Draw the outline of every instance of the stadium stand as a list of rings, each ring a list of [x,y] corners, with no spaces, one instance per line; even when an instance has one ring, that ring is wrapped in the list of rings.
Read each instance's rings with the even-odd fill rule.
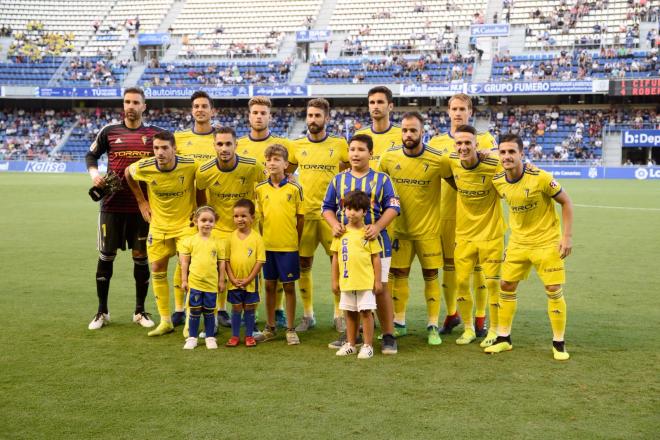
[[[66,69],[62,75],[62,79],[57,81],[59,85],[72,86],[89,86],[93,87],[110,86],[120,86],[128,71],[128,60],[123,60],[119,62],[105,59],[101,57],[77,58],[78,57],[66,60],[67,65]]]
[[[617,48],[602,48],[600,52],[576,51],[572,54],[567,51],[563,51],[559,54],[515,55],[504,54],[496,57],[492,65],[491,74],[491,79],[496,81],[507,80],[563,80],[593,78],[638,78],[660,76],[660,64],[658,60],[658,49],[654,48],[650,52],[634,51],[628,48],[621,47]]]
[[[488,2],[484,0],[476,0],[467,4],[450,0],[405,1],[395,0],[338,0],[336,8],[330,22],[330,26],[333,32],[348,33],[343,47],[345,55],[357,54],[372,55],[396,53],[416,53],[442,50],[448,47],[454,47],[457,34],[455,28],[469,26],[477,16],[482,15]]]
[[[276,84],[285,83],[290,79],[291,67],[291,62],[269,61],[250,61],[214,62],[191,61],[168,63],[163,66],[146,68],[139,82],[142,86],[162,86],[175,85],[179,86],[204,85],[220,86],[225,85],[256,84]]]
[[[72,112],[66,111],[45,110],[37,111],[28,111],[21,109],[9,110],[5,109],[0,112],[0,159],[4,160],[13,159],[25,159],[29,160],[36,159],[47,159],[52,150],[57,146],[65,132],[73,125],[75,120]]]
[[[285,33],[303,29],[311,24],[317,15],[322,2],[318,0],[302,0],[283,2],[275,2],[268,0],[256,0],[251,2],[248,9],[243,1],[232,0],[223,2],[221,8],[214,0],[188,0],[173,25],[173,34],[182,37],[183,46],[179,55],[183,57],[271,57],[276,55]]]
[[[344,83],[348,82],[359,83],[399,83],[414,82],[427,83],[470,79],[473,73],[475,57],[471,55],[464,57],[459,53],[439,58],[435,55],[411,56],[393,56],[377,59],[352,59],[324,60],[312,65],[307,79],[307,83],[325,84]]]
[[[33,85],[38,86],[47,84],[49,80],[57,70],[63,59],[62,57],[46,57],[39,62],[31,63],[14,62],[6,63],[0,63],[0,83],[11,85]]]

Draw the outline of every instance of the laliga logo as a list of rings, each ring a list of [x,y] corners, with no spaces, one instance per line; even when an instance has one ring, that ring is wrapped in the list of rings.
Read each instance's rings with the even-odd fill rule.
[[[635,176],[638,180],[642,180],[647,179],[649,173],[647,169],[643,168],[638,168],[635,172]]]
[[[592,179],[596,178],[598,174],[597,170],[598,169],[594,167],[590,167],[588,173],[589,178],[593,178]]]

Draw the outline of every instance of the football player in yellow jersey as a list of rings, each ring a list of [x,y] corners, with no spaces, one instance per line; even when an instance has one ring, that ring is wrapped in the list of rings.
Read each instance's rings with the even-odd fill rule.
[[[443,294],[447,308],[447,315],[440,330],[440,334],[450,334],[454,328],[462,322],[457,310],[456,300],[457,296],[456,277],[454,261],[455,232],[456,228],[456,202],[457,194],[455,189],[448,185],[442,185],[441,194],[441,237],[444,263],[443,270]],[[453,96],[449,99],[447,112],[450,119],[450,128],[449,132],[437,135],[428,142],[429,146],[447,154],[455,152],[454,141],[454,135],[457,128],[462,125],[469,124],[473,110],[471,98],[467,95],[461,93]],[[475,326],[477,337],[486,337],[485,319],[487,303],[487,293],[485,280],[481,270],[481,266],[477,265],[473,277],[473,288],[476,301]],[[489,132],[477,134],[477,145],[480,150],[491,150],[495,148],[495,140]]]
[[[192,129],[174,132],[178,155],[193,158],[198,166],[215,157],[215,151],[213,147],[213,130],[211,122],[214,112],[213,104],[209,95],[203,91],[196,91],[191,96],[191,111],[194,121]],[[171,317],[172,323],[175,327],[185,322],[184,301],[184,292],[181,286],[181,267],[177,261],[173,279],[174,288],[175,310]],[[230,324],[228,316],[225,311],[225,317],[220,316],[219,323],[227,328]],[[224,310],[224,299],[221,303],[221,310]]]
[[[395,277],[392,290],[395,312],[395,332],[400,336],[407,334],[405,316],[409,295],[408,278],[412,261],[416,254],[420,262],[425,282],[424,293],[427,305],[427,336],[429,345],[438,345],[442,342],[438,332],[438,323],[440,308],[440,287],[438,283],[438,268],[442,266],[442,249],[440,239],[440,225],[439,204],[441,183],[444,178],[449,184],[454,185],[449,156],[422,144],[424,120],[419,112],[408,112],[402,116],[402,146],[390,148],[380,159],[379,170],[389,175],[399,196],[401,207],[401,214],[397,219],[395,225],[395,238],[392,245],[393,253],[390,273]]]
[[[557,360],[569,360],[569,353],[565,350],[564,339],[566,323],[566,305],[562,287],[565,282],[564,260],[572,251],[573,206],[570,198],[557,181],[547,172],[523,163],[523,144],[519,135],[507,134],[500,137],[499,156],[505,171],[495,176],[493,183],[500,196],[504,198],[509,206],[509,223],[511,231],[503,263],[499,310],[498,336],[494,344],[484,350],[488,353],[497,353],[513,349],[510,334],[517,303],[516,291],[519,281],[527,278],[533,265],[544,285],[548,301],[548,312],[553,334],[553,357]],[[562,219],[561,224],[552,200],[561,205]]]
[[[302,322],[295,329],[300,333],[314,327],[316,323],[313,306],[313,286],[312,269],[314,254],[320,242],[327,255],[331,257],[330,247],[334,237],[330,227],[322,218],[320,209],[328,186],[336,174],[348,168],[348,144],[345,138],[328,135],[326,128],[330,113],[330,104],[324,98],[316,98],[308,101],[306,112],[307,135],[293,141],[299,174],[299,181],[304,193],[303,212],[305,217],[303,233],[300,248],[300,273],[299,287],[304,310]],[[339,298],[334,295],[334,323],[338,331],[345,331],[344,319],[339,308]]]
[[[368,134],[372,139],[374,144],[374,148],[370,162],[370,168],[376,170],[381,156],[385,151],[394,146],[401,144],[401,127],[390,122],[390,115],[393,109],[393,97],[392,92],[388,87],[382,86],[378,86],[370,89],[368,93],[368,106],[371,119],[371,125],[356,131],[355,134]]]
[[[477,150],[477,131],[473,126],[463,125],[457,128],[454,133],[456,152],[450,154],[452,171],[457,189],[456,231],[454,255],[458,288],[457,304],[465,323],[463,334],[455,341],[459,345],[467,345],[477,338],[472,318],[474,301],[470,290],[470,281],[475,267],[478,263],[482,268],[486,281],[490,314],[489,331],[481,346],[486,347],[492,345],[496,338],[498,310],[500,272],[504,242],[505,226],[499,197],[493,186],[493,176],[503,170],[496,155],[480,157]]]
[[[234,229],[233,212],[234,204],[241,199],[254,200],[254,186],[264,178],[264,169],[261,163],[251,158],[242,157],[235,154],[236,146],[236,134],[232,127],[219,127],[214,130],[215,147],[216,157],[200,165],[196,174],[197,187],[206,191],[209,198],[208,202],[216,211],[219,217],[214,230],[214,235],[221,239],[227,240]],[[225,326],[225,319],[231,327],[231,322],[226,310],[227,290],[218,293],[218,324]]]
[[[194,232],[190,225],[190,217],[194,213],[196,196],[195,179],[196,165],[193,159],[176,155],[176,145],[174,135],[168,131],[154,135],[153,141],[154,157],[143,159],[130,165],[125,172],[127,183],[134,195],[145,221],[150,223],[147,245],[147,252],[152,271],[153,288],[161,321],[157,328],[149,332],[148,336],[159,336],[173,331],[174,327],[171,322],[169,302],[169,287],[167,277],[167,267],[170,257],[175,255],[180,241]],[[138,181],[145,181],[148,191],[148,201],[143,192]],[[197,191],[197,200],[205,201],[204,191]]]
[[[237,142],[237,154],[244,157],[254,158],[258,161],[265,167],[266,160],[264,154],[267,148],[271,145],[276,143],[282,145],[287,149],[288,153],[289,168],[287,170],[288,175],[295,170],[296,161],[293,148],[289,139],[273,135],[270,131],[269,127],[272,117],[271,113],[272,103],[268,97],[262,96],[255,96],[249,100],[248,105],[249,113],[248,117],[250,128],[250,133],[246,136],[239,138]],[[284,292],[281,285],[278,283],[276,305],[277,326],[285,329],[287,320],[284,311]]]

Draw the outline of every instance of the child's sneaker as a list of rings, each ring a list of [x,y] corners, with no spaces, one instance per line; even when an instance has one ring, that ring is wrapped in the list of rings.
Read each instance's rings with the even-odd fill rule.
[[[336,356],[347,356],[355,354],[357,352],[356,347],[351,345],[347,342],[336,352]]]
[[[255,332],[254,337],[257,342],[263,342],[271,340],[275,338],[276,336],[276,331],[275,327],[271,328],[270,329],[267,325],[263,331],[264,332]]]
[[[235,336],[233,336],[226,342],[225,346],[228,347],[236,347],[239,345],[240,341],[239,337]]]
[[[358,355],[358,359],[367,359],[372,358],[374,353],[373,348],[372,346],[364,344],[361,348]]]
[[[248,347],[253,347],[257,345],[257,343],[254,337],[250,336],[247,336],[245,339],[245,345]]]
[[[298,336],[295,330],[287,330],[286,335],[287,344],[290,345],[296,345],[300,344],[300,341]]]
[[[198,339],[195,337],[188,337],[183,347],[183,349],[187,350],[191,350],[197,347],[198,343]]]
[[[205,344],[208,350],[209,349],[218,349],[217,340],[215,337],[208,337],[206,338],[205,339]]]

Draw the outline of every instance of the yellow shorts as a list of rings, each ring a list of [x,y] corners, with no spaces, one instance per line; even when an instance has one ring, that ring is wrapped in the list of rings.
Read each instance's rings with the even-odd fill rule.
[[[302,257],[313,257],[317,248],[319,243],[322,245],[325,251],[328,256],[332,255],[330,249],[333,239],[332,230],[325,220],[321,219],[305,219],[303,229],[299,251],[299,255]]]
[[[441,233],[440,238],[441,238],[443,258],[446,259],[453,259],[454,257],[455,238],[456,224],[456,219],[440,219],[441,227]]]
[[[149,262],[153,262],[174,256],[179,250],[181,241],[187,237],[196,233],[196,228],[191,227],[184,229],[178,233],[172,234],[153,233],[150,231],[147,238],[147,254]]]
[[[474,271],[476,265],[480,265],[484,274],[487,279],[500,279],[500,273],[503,257],[504,241],[502,237],[497,239],[482,241],[470,241],[457,239],[454,252],[454,256],[457,278],[469,278]]]
[[[392,243],[392,262],[391,267],[397,269],[410,267],[416,254],[423,269],[437,269],[443,266],[442,249],[440,238],[436,238],[423,240],[404,240],[395,238]]]
[[[558,244],[554,244],[539,248],[527,248],[518,246],[514,244],[509,244],[504,255],[504,260],[502,268],[502,280],[507,281],[518,281],[527,279],[532,266],[536,269],[539,277],[544,285],[559,285],[565,283],[565,275],[564,262],[560,257]]]

